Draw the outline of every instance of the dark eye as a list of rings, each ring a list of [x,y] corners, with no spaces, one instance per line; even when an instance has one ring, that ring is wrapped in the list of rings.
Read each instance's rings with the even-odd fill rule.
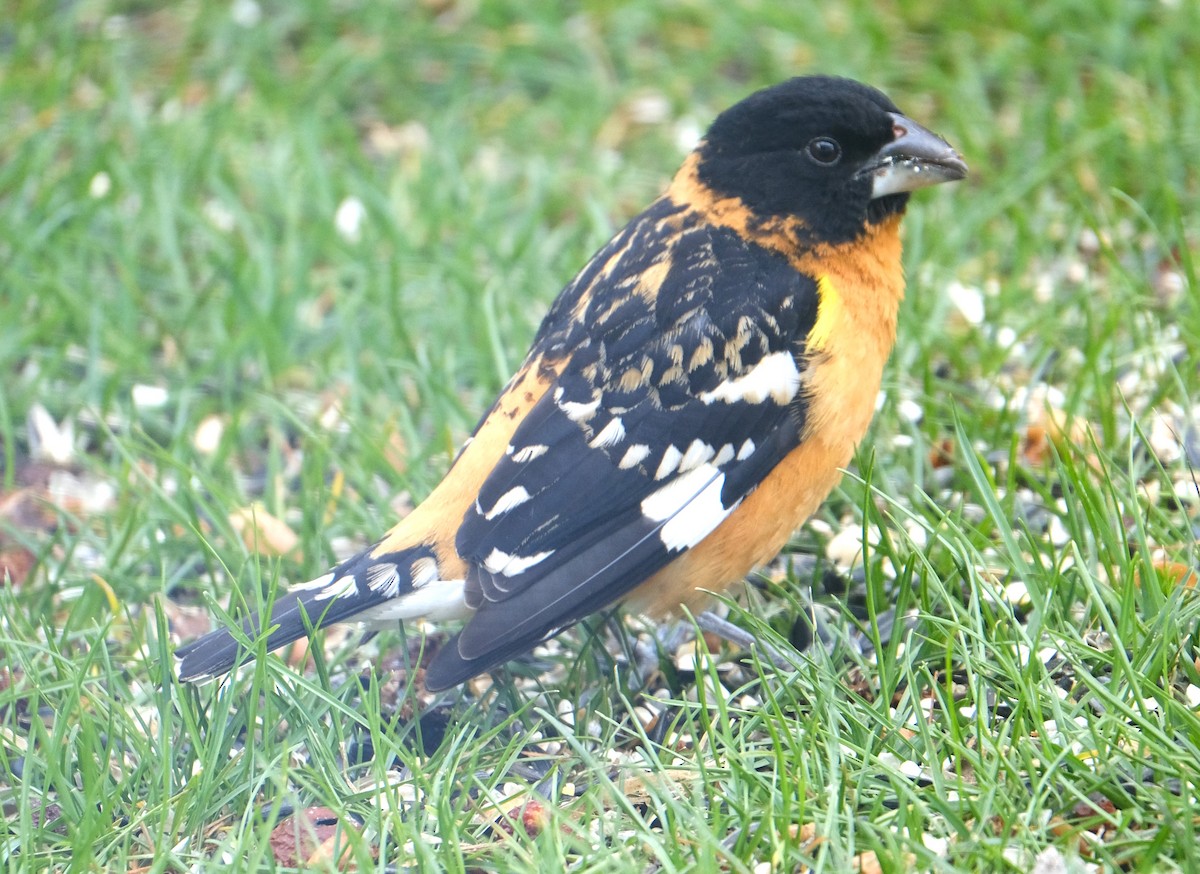
[[[810,141],[806,148],[808,155],[819,164],[830,165],[837,163],[841,156],[841,148],[837,141],[828,137],[817,137]]]

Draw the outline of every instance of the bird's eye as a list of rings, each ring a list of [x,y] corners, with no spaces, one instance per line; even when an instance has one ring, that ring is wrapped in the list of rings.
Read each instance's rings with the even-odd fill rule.
[[[808,155],[819,164],[826,165],[832,165],[838,162],[842,153],[841,147],[836,140],[828,137],[817,137],[810,141],[806,148]]]

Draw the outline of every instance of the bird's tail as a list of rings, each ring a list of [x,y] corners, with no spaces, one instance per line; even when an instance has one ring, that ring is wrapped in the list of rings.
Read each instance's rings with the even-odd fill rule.
[[[276,599],[266,623],[258,613],[241,622],[242,636],[236,636],[227,628],[218,629],[176,650],[177,675],[180,682],[201,681],[228,673],[243,660],[254,655],[258,648],[248,649],[240,642],[248,637],[252,644],[266,630],[265,650],[269,651],[296,641],[314,630],[353,618],[369,618],[372,610],[389,601],[403,599],[424,581],[413,573],[427,566],[432,554],[428,547],[420,546],[375,557],[373,548],[353,557],[321,577],[293,588]]]

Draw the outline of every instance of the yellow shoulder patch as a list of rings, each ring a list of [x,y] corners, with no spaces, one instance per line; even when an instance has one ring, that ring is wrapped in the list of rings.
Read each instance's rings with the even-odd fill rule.
[[[816,350],[825,348],[835,331],[840,318],[844,303],[832,280],[826,275],[820,275],[817,282],[817,288],[819,301],[817,319],[807,338],[807,349]]]

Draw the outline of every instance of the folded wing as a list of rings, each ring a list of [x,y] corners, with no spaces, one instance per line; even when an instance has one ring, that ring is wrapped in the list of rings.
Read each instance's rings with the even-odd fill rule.
[[[805,341],[816,319],[818,298],[815,279],[797,271],[784,257],[747,241],[730,230],[708,224],[664,198],[633,222],[592,260],[547,316],[530,355],[552,360],[563,350],[572,350],[555,383],[519,424],[507,452],[486,480],[457,534],[457,550],[469,564],[465,597],[476,612],[458,638],[440,652],[426,678],[432,688],[451,685],[512,657],[592,612],[614,602],[713,531],[803,437],[806,407],[804,391]]]

